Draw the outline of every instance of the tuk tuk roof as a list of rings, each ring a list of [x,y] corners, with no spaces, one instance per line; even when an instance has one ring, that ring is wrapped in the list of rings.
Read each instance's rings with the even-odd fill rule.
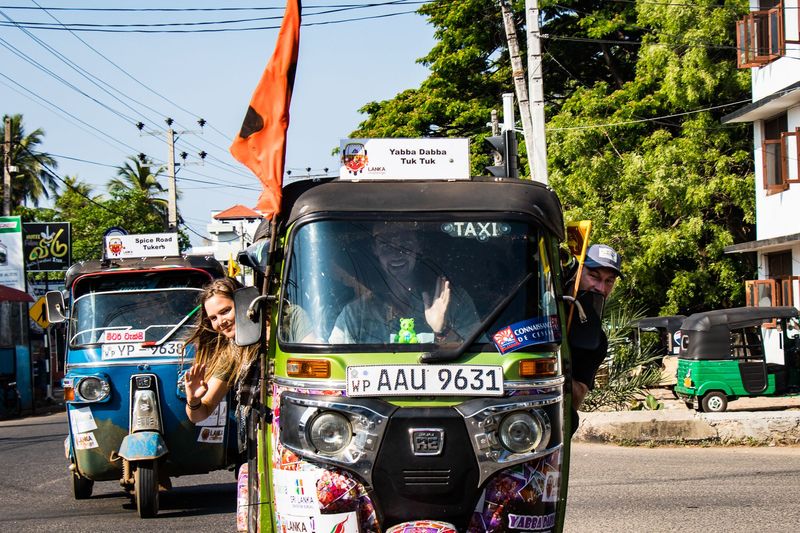
[[[101,273],[113,273],[142,270],[171,269],[198,269],[206,271],[213,277],[223,277],[225,272],[221,264],[214,257],[202,256],[180,256],[178,257],[155,257],[135,259],[92,260],[79,262],[72,265],[66,273],[65,286],[69,289],[77,278],[86,274]]]
[[[295,198],[287,188],[284,203],[288,216],[287,223],[291,224],[301,217],[312,213],[333,212],[365,213],[376,212],[444,212],[453,211],[481,213],[492,212],[521,214],[532,218],[561,240],[564,240],[564,226],[560,201],[554,191],[547,186],[534,181],[506,178],[475,177],[469,180],[442,181],[426,180],[402,181],[369,181],[335,180],[309,184],[299,183],[291,189],[302,189]]]
[[[668,316],[648,317],[640,319],[637,323],[638,329],[646,331],[654,331],[662,328],[672,332],[677,331],[686,317],[685,315],[672,315]]]
[[[716,310],[694,314],[685,319],[680,329],[684,331],[710,331],[716,327],[722,327],[730,329],[754,325],[759,325],[764,322],[777,318],[799,317],[800,313],[797,308],[789,306],[783,307],[744,307]]]

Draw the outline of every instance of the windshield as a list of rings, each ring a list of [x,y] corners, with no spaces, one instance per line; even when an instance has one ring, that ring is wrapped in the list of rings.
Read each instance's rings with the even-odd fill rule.
[[[170,340],[185,340],[195,323],[194,316],[186,317],[194,312],[198,305],[200,289],[181,288],[175,289],[96,292],[85,294],[77,299],[73,305],[70,323],[70,345],[74,347],[83,345],[107,342],[158,342],[171,332]],[[183,320],[187,319],[179,328],[175,329]],[[123,337],[122,332],[128,332]]]
[[[466,341],[509,295],[514,295],[495,320],[477,336],[477,343],[490,343],[511,326],[524,322],[534,331],[544,327],[551,333],[557,329],[557,312],[552,284],[552,275],[542,236],[537,228],[527,223],[494,219],[468,219],[459,217],[447,220],[413,221],[326,220],[310,222],[297,229],[291,242],[288,258],[288,270],[282,295],[280,341],[294,344],[345,345],[349,351],[360,345],[373,349],[390,345],[393,351],[420,350],[414,344],[456,344]],[[547,339],[539,337],[540,343],[559,340],[551,335]]]

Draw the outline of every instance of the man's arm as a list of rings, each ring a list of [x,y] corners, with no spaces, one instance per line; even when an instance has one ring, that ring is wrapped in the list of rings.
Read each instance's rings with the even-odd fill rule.
[[[572,381],[572,405],[575,410],[579,409],[585,398],[589,390],[587,385],[574,379]]]

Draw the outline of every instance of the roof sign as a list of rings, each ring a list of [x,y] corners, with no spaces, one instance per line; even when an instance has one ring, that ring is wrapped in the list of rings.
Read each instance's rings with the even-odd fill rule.
[[[343,139],[340,143],[341,162],[340,179],[360,180],[415,179],[434,179],[449,180],[470,178],[469,149],[469,140],[464,138],[426,138],[422,139],[400,138],[384,138],[380,139]]]
[[[158,234],[123,235],[110,235],[105,237],[105,257],[109,259],[179,256],[178,233],[160,233]]]

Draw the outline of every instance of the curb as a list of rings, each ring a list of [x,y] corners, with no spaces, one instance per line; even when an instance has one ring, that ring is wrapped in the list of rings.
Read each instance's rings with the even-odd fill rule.
[[[701,413],[678,411],[660,410],[655,411],[605,412],[580,412],[580,425],[573,438],[574,442],[612,443],[617,442],[652,443],[695,442],[716,442],[724,444],[741,443],[767,445],[790,444],[800,444],[800,411]]]

